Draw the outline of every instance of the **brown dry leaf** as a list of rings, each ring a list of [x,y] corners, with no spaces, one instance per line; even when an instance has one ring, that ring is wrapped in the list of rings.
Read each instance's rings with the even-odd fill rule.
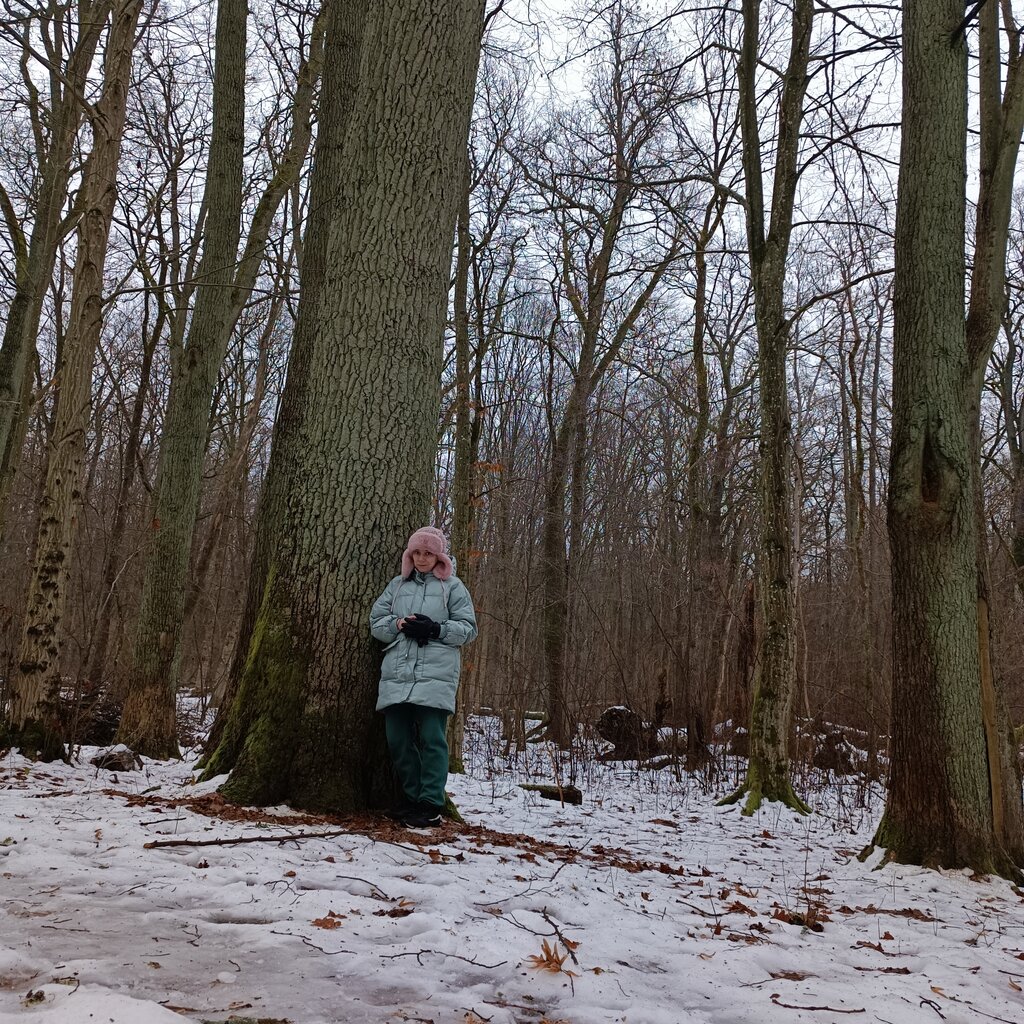
[[[941,996],[946,997],[946,994],[941,987],[934,985],[930,986],[931,991]]]
[[[401,918],[408,916],[414,912],[414,908],[410,906],[396,906],[386,910],[383,909],[373,912],[373,916],[395,918]]]
[[[444,855],[437,849],[431,849],[426,851],[432,863],[439,863],[444,861],[445,859]]]
[[[714,953],[699,953],[699,958],[706,961],[713,959],[716,954]]]
[[[316,927],[327,930],[332,930],[341,927],[341,922],[345,919],[345,915],[335,913],[334,911],[329,911],[326,917],[312,920],[312,924]]]
[[[1022,992],[1022,986],[1018,984],[1011,979],[1008,979],[1008,984],[1014,991],[1018,992]]]
[[[726,908],[727,912],[742,913],[751,916],[757,916],[757,912],[740,901],[739,900],[735,900]]]
[[[642,891],[640,894],[642,900],[647,901],[651,901],[652,897],[650,893]]]
[[[161,969],[162,965],[158,962],[154,961],[149,961],[146,965],[154,969]]]
[[[894,941],[894,936],[889,932],[887,931],[881,936],[882,940],[889,941]]]
[[[774,979],[779,980],[783,980],[800,981],[813,976],[809,973],[798,971],[785,971],[770,972],[770,976]]]
[[[552,946],[545,938],[542,942],[542,950],[540,955],[534,954],[528,957],[531,969],[543,970],[555,973],[564,973],[576,977],[574,973],[565,968],[564,964],[569,954],[559,952],[557,942]]]
[[[889,967],[875,968],[863,966],[854,966],[856,971],[890,974],[908,975],[912,972],[906,967]]]
[[[293,870],[289,870],[284,873],[284,877],[288,878],[292,878],[296,877],[296,872]]]
[[[932,922],[937,921],[935,917],[927,912],[915,907],[911,908],[895,909],[883,909],[875,907],[872,903],[865,907],[857,907],[856,910],[860,912],[878,915],[882,914],[890,916],[897,916],[924,922]]]

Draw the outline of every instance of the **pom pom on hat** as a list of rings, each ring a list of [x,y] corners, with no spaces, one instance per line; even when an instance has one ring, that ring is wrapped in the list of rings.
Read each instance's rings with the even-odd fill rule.
[[[437,556],[438,560],[433,569],[433,574],[440,580],[446,580],[453,575],[453,566],[447,550],[448,546],[446,537],[441,530],[431,526],[427,526],[416,530],[410,537],[402,556],[402,576],[408,576],[414,569],[412,550],[419,550],[429,552]]]

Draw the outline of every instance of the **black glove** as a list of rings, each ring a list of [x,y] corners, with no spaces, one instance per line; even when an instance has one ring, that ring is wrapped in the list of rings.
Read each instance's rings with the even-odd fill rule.
[[[441,624],[424,615],[419,614],[405,618],[402,632],[422,646],[428,643],[430,639],[438,639],[440,635],[440,628]]]

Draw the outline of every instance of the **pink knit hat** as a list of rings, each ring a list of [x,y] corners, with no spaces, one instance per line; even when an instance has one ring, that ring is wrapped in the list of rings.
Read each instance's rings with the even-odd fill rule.
[[[414,569],[412,550],[420,550],[435,554],[438,560],[433,569],[433,574],[440,580],[447,580],[453,573],[453,566],[447,551],[447,540],[442,531],[434,527],[428,526],[416,530],[410,537],[402,556],[402,576],[408,576]]]

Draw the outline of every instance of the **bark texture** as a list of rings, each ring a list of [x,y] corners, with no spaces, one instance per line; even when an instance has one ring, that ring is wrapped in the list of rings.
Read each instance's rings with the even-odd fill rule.
[[[1013,866],[996,838],[983,712],[979,639],[988,624],[979,620],[976,565],[978,546],[973,501],[968,388],[969,366],[963,304],[965,276],[967,49],[963,37],[950,41],[963,15],[957,0],[910,0],[904,8],[903,124],[896,231],[893,421],[888,518],[892,557],[894,658],[893,675],[891,776],[886,809],[874,840],[895,860],[919,864],[1013,873]]]
[[[273,552],[283,526],[304,439],[302,428],[313,356],[313,341],[321,316],[321,296],[326,272],[331,229],[339,208],[338,183],[344,178],[343,148],[358,85],[359,63],[367,9],[362,0],[329,0],[327,8],[324,65],[319,104],[318,132],[311,175],[308,223],[304,238],[300,268],[300,302],[289,355],[288,372],[275,425],[271,454],[257,518],[256,533],[245,604],[226,692],[209,738],[204,763],[208,776],[219,775],[233,766],[257,710],[250,700],[237,699],[253,633],[264,595]]]
[[[117,190],[117,179],[136,31],[143,0],[125,0],[114,9],[104,60],[104,85],[91,117],[93,146],[83,169],[78,208],[77,248],[69,323],[63,342],[57,380],[59,390],[54,427],[48,449],[47,475],[41,503],[36,552],[12,693],[12,732],[23,749],[35,749],[44,758],[63,757],[63,737],[57,710],[59,699],[63,616],[65,607],[75,527],[82,500],[82,472],[91,407],[92,370],[102,327],[104,269]]]
[[[790,330],[784,306],[785,276],[797,182],[800,132],[814,14],[813,0],[796,0],[792,11],[790,52],[778,107],[778,127],[770,221],[766,226],[757,91],[760,0],[743,0],[743,39],[739,70],[743,162],[746,185],[748,236],[758,344],[760,431],[758,476],[760,527],[758,550],[758,598],[760,618],[757,668],[751,717],[749,762],[746,783],[725,802],[735,802],[745,796],[744,814],[752,814],[764,800],[779,801],[800,810],[808,810],[794,792],[790,781],[788,745],[796,677],[795,597],[792,502],[792,430],[786,368]]]
[[[327,255],[327,271],[312,348],[300,438],[292,447],[286,522],[278,534],[236,704],[254,702],[224,795],[246,804],[287,801],[297,806],[350,811],[387,798],[391,783],[379,727],[372,728],[380,654],[368,634],[367,611],[396,569],[396,556],[409,532],[428,516],[439,398],[438,384],[453,238],[483,20],[483,0],[458,0],[438,6],[403,0],[369,9],[360,64],[359,87],[343,149],[344,182]],[[211,762],[228,767],[215,753]]]
[[[204,199],[206,215],[203,255],[197,271],[196,297],[188,336],[169,398],[156,485],[156,502],[134,648],[125,679],[126,696],[117,738],[138,752],[153,757],[178,756],[174,700],[187,577],[198,504],[202,467],[212,394],[232,329],[233,291],[240,233],[243,168],[247,0],[219,0],[215,40],[216,49],[213,94],[213,122]]]
[[[1017,864],[1024,864],[1024,806],[1021,799],[1021,763],[1004,695],[1003,679],[992,657],[995,622],[982,466],[981,399],[987,368],[1007,307],[1006,256],[1015,176],[1024,122],[1024,61],[1020,49],[1020,33],[1014,23],[1009,3],[1001,6],[1008,43],[1005,87],[1001,90],[1000,7],[986,3],[979,13],[979,55],[980,183],[975,221],[975,240],[967,321],[969,434],[972,450],[972,485],[977,546],[976,562],[981,693],[995,831],[1001,846]]]
[[[30,236],[25,240],[4,192],[4,213],[16,244],[15,289],[8,309],[0,353],[0,537],[3,533],[5,507],[23,445],[31,395],[31,369],[44,297],[53,272],[61,231],[61,219],[67,199],[75,142],[85,109],[82,99],[97,48],[111,8],[110,0],[81,0],[77,5],[78,36],[61,74],[49,76],[52,87],[49,110],[42,111],[40,97],[27,72],[25,77],[36,116],[48,120],[49,134],[36,137],[40,179]]]

